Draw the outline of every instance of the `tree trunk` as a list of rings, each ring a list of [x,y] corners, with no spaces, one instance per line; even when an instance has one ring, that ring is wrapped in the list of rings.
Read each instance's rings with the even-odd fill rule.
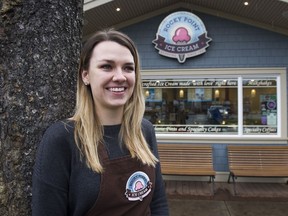
[[[33,167],[37,146],[46,128],[54,121],[68,117],[73,113],[75,102],[75,91],[78,62],[81,45],[83,9],[83,0],[0,0],[0,122],[0,216],[31,216],[32,178]]]

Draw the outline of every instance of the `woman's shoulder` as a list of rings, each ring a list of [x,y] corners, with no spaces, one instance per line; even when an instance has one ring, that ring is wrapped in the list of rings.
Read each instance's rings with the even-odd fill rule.
[[[74,129],[74,122],[70,120],[66,119],[64,120],[60,120],[51,124],[47,129],[46,128],[45,134],[53,134],[54,136],[67,134],[72,133],[73,135]]]
[[[153,147],[156,143],[156,138],[154,127],[152,123],[148,120],[144,118],[143,117],[142,124],[142,131],[145,138],[148,143],[152,149],[155,147]]]
[[[153,124],[148,120],[144,118],[142,120],[142,128],[146,130],[149,129],[147,130],[151,130],[151,127],[153,130]]]
[[[59,148],[63,147],[63,146],[65,143],[71,145],[74,139],[74,125],[73,121],[67,120],[62,120],[51,124],[46,130],[42,138],[42,145],[46,145],[47,147],[48,143],[50,147],[54,147],[52,146]],[[62,145],[58,145],[61,143],[62,143]]]

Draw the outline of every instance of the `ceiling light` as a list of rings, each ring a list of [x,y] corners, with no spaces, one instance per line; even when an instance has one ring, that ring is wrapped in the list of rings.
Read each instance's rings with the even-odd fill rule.
[[[246,0],[244,3],[245,6],[248,6],[249,4],[248,0],[247,2]]]
[[[120,10],[119,6],[117,9],[116,7],[116,11],[119,12]]]

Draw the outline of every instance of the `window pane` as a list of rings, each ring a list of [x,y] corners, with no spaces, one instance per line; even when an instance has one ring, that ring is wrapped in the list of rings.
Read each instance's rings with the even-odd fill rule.
[[[188,79],[186,80],[144,80],[143,83],[144,91],[146,99],[146,109],[144,117],[151,121],[155,126],[156,132],[161,133],[182,133],[203,134],[207,133],[216,134],[237,134],[238,130],[238,116],[237,93],[237,79],[231,79],[227,80],[221,79]]]
[[[276,78],[271,78],[261,79],[243,79],[243,133],[247,135],[252,134],[277,134],[277,93],[276,89],[277,83]]]

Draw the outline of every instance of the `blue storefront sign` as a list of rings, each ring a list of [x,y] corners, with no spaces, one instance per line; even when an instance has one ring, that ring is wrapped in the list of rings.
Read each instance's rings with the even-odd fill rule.
[[[169,15],[163,20],[159,26],[156,36],[156,39],[152,41],[155,45],[155,47],[161,55],[172,58],[177,58],[179,63],[184,63],[186,59],[195,56],[202,54],[206,52],[206,48],[210,45],[208,44],[212,39],[207,36],[207,32],[205,27],[201,19],[194,14],[189,12],[181,11],[180,12],[176,12]]]

